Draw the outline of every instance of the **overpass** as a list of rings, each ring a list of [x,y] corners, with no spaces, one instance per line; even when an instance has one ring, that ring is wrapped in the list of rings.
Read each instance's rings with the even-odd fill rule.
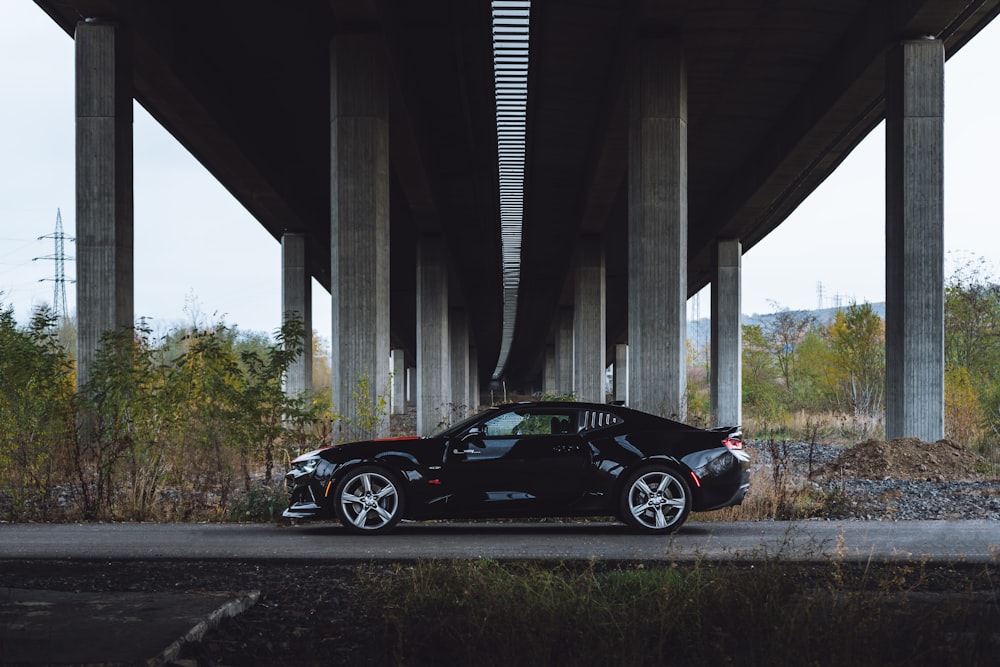
[[[388,378],[390,348],[399,370],[417,365],[421,431],[429,431],[445,403],[464,403],[493,377],[521,390],[541,390],[603,400],[603,368],[630,369],[629,404],[665,415],[684,416],[684,301],[707,284],[713,285],[713,401],[720,421],[739,421],[739,257],[779,225],[879,122],[887,118],[887,350],[889,434],[934,438],[943,434],[942,124],[944,62],[1000,12],[1000,0],[728,0],[533,0],[530,11],[520,270],[516,292],[503,284],[492,11],[487,0],[353,0],[204,2],[195,0],[35,0],[77,42],[78,268],[79,359],[84,372],[103,329],[131,325],[131,101],[133,96],[217,177],[283,247],[285,308],[311,318],[307,297],[310,276],[332,292],[334,406],[345,413],[356,380]],[[519,3],[500,1],[494,5],[514,17]],[[297,383],[309,384],[305,363]]]

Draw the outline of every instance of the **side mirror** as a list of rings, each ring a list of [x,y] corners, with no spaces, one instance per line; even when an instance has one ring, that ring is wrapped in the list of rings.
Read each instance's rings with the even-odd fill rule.
[[[475,445],[482,448],[486,446],[482,441],[482,437],[485,433],[485,428],[481,428],[477,426],[473,426],[462,436],[461,441],[464,443],[470,441]]]

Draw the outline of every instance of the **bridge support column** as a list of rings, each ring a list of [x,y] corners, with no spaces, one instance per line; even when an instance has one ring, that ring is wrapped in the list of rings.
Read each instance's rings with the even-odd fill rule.
[[[605,320],[605,263],[603,247],[600,237],[589,236],[581,239],[576,270],[574,304],[574,393],[578,400],[599,403],[605,403],[605,371],[606,367]]]
[[[546,346],[544,354],[542,389],[543,394],[552,395],[558,394],[557,383],[556,352],[556,346],[552,344]]]
[[[128,38],[124,28],[112,22],[89,20],[77,24],[75,35],[76,99],[76,164],[77,330],[77,386],[86,384],[104,332],[134,327],[132,69]]]
[[[282,236],[282,315],[283,321],[290,315],[297,316],[303,322],[303,353],[288,369],[286,374],[285,391],[290,396],[295,396],[303,392],[312,390],[312,367],[313,355],[311,287],[311,277],[306,266],[306,238],[304,234],[287,232]]]
[[[401,414],[405,413],[406,398],[406,369],[407,371],[405,349],[397,348],[392,350],[392,371],[393,375],[392,382],[391,414]]]
[[[469,409],[469,330],[467,312],[459,307],[451,310],[449,317],[449,325],[451,380],[451,422],[454,423],[467,417]]]
[[[616,344],[615,349],[615,358],[613,378],[613,400],[628,405],[628,381],[629,373],[628,344]]]
[[[416,366],[407,365],[406,374],[406,402],[407,406],[416,406],[417,400],[417,370]]]
[[[742,357],[741,300],[741,243],[738,239],[721,240],[715,244],[714,273],[711,290],[711,341],[710,378],[712,417],[714,425],[740,425],[742,421],[742,390],[741,383]]]
[[[387,72],[378,37],[373,34],[336,35],[331,42],[330,74],[331,78],[331,275],[333,328],[331,349],[333,410],[358,426],[350,436],[387,436],[388,420],[381,419],[376,427],[358,423],[358,419],[377,415],[377,396],[388,394],[390,341],[389,334],[389,269],[389,144]],[[367,396],[359,406],[354,395]],[[366,384],[367,394],[356,391]]]
[[[480,393],[479,366],[478,349],[475,345],[469,345],[469,401],[470,415],[478,410],[481,404]]]
[[[944,436],[944,339],[943,190],[944,46],[939,40],[928,39],[902,42],[887,56],[886,127],[886,437],[912,437],[934,442]]]
[[[688,178],[687,141],[687,89],[684,59],[679,42],[667,39],[645,39],[636,46],[629,83],[628,176],[628,340],[631,363],[628,387],[630,406],[665,417],[683,420],[686,416],[686,342]]]
[[[417,274],[417,434],[421,436],[431,435],[450,419],[451,385],[448,289],[448,279],[442,239],[438,237],[425,237],[418,242]]]
[[[556,328],[555,354],[556,386],[555,395],[568,395],[574,391],[574,371],[573,367],[574,353],[573,324],[573,309],[569,307],[559,307],[557,315]]]

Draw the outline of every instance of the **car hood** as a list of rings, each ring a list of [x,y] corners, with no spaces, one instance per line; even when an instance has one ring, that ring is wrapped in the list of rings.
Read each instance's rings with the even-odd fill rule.
[[[328,445],[302,454],[294,459],[292,464],[314,458],[329,450],[334,448],[341,452],[345,448],[349,449],[361,446],[367,447],[381,443],[411,441],[416,441],[422,439],[417,436],[405,436],[401,437],[395,437],[353,442],[336,445]]]

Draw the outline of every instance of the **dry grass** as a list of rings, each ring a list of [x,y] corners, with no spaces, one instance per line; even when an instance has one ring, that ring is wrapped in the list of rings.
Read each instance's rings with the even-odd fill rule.
[[[710,512],[691,514],[689,521],[717,522],[783,520],[791,520],[817,517],[834,516],[843,503],[843,496],[838,492],[822,492],[802,478],[783,473],[779,470],[777,475],[772,467],[751,469],[750,491],[741,505]]]
[[[480,560],[423,562],[360,569],[359,592],[384,627],[383,664],[412,665],[664,665],[758,665],[883,664],[934,665],[993,664],[997,637],[991,610],[964,605],[969,592],[917,605],[913,593],[936,590],[935,574],[920,564],[854,565],[835,560],[817,565],[769,562],[714,564],[702,562],[689,564],[513,563]],[[961,589],[968,592],[992,585],[994,570],[965,572]]]

